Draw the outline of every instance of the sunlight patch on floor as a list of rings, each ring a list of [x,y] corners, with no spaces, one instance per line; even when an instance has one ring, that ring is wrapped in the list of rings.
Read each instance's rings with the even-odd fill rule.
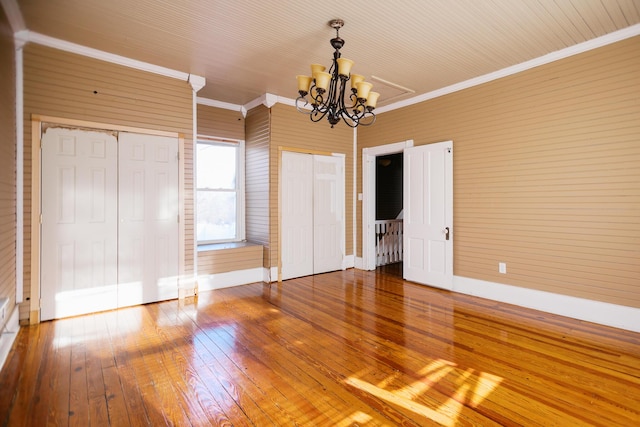
[[[356,411],[336,425],[336,427],[345,427],[357,425],[365,425],[374,419],[366,413],[360,411]]]
[[[500,377],[484,372],[478,372],[471,368],[464,370],[458,369],[455,363],[440,359],[431,362],[417,373],[421,378],[401,388],[392,389],[391,385],[400,375],[394,374],[375,384],[362,380],[356,375],[346,378],[345,383],[361,390],[396,406],[406,409],[423,416],[444,426],[455,426],[466,402],[475,408],[496,389],[502,381]],[[456,390],[448,397],[437,391],[430,396],[425,396],[422,401],[429,400],[434,402],[433,407],[417,400],[447,376],[451,377],[450,382],[455,384]],[[351,418],[343,420],[345,423],[352,422]]]

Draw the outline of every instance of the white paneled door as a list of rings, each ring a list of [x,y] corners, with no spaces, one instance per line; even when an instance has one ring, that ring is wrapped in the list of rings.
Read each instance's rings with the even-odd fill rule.
[[[41,238],[41,319],[45,320],[95,312],[130,305],[177,297],[178,253],[178,140],[173,138],[51,127],[42,135],[42,215]]]
[[[179,212],[178,187],[178,142],[175,138],[119,132],[119,222],[118,253],[118,271],[119,281],[118,306],[126,306],[178,298],[178,293],[179,243],[178,216]]]
[[[281,278],[284,280],[313,274],[313,155],[283,151],[281,162],[281,245],[282,273]]]
[[[42,136],[42,180],[41,195],[42,205],[41,266],[41,319],[45,320],[117,308],[117,193],[117,138],[113,133],[59,128],[48,128]]]
[[[404,235],[403,242],[404,246],[403,275],[405,279],[445,289],[452,289],[453,281],[453,176],[452,172],[453,164],[452,141],[438,143],[406,148],[404,152]]]
[[[344,157],[315,155],[283,151],[281,161],[281,255],[281,280],[342,269],[344,254]]]
[[[314,175],[313,195],[314,201],[313,224],[314,264],[313,273],[317,274],[342,269],[344,250],[343,246],[344,236],[344,157],[314,155],[313,169]]]

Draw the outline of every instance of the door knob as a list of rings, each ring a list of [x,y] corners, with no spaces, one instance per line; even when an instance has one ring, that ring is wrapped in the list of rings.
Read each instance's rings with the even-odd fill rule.
[[[444,230],[445,236],[445,240],[449,240],[450,235],[450,231],[449,227],[446,227]]]

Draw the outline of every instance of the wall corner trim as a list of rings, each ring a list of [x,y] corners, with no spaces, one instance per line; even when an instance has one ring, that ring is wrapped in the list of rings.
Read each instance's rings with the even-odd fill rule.
[[[640,333],[640,308],[636,308],[559,294],[486,281],[459,276],[454,276],[453,287],[454,292],[480,297],[563,316]]]
[[[192,74],[189,74],[188,79],[189,84],[193,87],[192,88],[196,93],[206,85],[206,80],[204,77]]]
[[[23,30],[14,33],[14,43],[16,50],[22,50],[29,40],[29,33],[27,30]]]

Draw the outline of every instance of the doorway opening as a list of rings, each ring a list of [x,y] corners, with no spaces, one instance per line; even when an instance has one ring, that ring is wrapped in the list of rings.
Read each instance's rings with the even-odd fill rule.
[[[384,232],[376,229],[377,218],[384,216],[393,216],[392,211],[400,209],[394,216],[402,215],[404,205],[403,184],[403,171],[400,175],[399,188],[397,182],[386,187],[384,183],[380,188],[377,181],[385,180],[395,174],[391,169],[396,156],[401,159],[404,170],[403,154],[406,147],[413,147],[413,140],[406,141],[363,149],[363,210],[362,214],[363,238],[363,248],[362,253],[364,270],[376,270],[378,262],[377,247],[377,242],[380,238],[379,234]],[[390,172],[381,172],[381,177],[378,177],[378,169],[386,169]],[[400,239],[400,248],[402,248],[402,240]],[[401,164],[396,163],[395,168]],[[385,200],[389,194],[389,200]],[[380,199],[381,203],[376,202]]]
[[[375,167],[376,171],[375,178],[375,223],[376,271],[382,272],[396,276],[402,277],[403,247],[403,152],[376,156]]]

